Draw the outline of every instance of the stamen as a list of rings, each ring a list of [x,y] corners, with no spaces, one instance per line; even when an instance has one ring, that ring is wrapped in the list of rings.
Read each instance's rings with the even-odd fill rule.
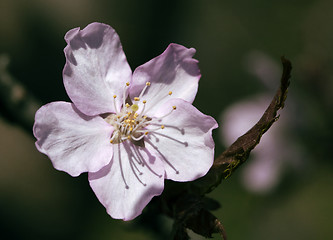
[[[168,165],[174,170],[176,174],[179,174],[179,172],[166,158],[158,149],[157,147],[153,145],[153,143],[149,140],[147,138],[146,142],[152,146],[159,154]]]
[[[122,136],[120,140],[120,142],[122,142],[126,140],[129,140],[130,136]]]
[[[126,87],[124,88],[123,95],[123,106],[125,106],[126,94],[128,86],[129,88],[130,83],[128,82],[126,82]]]
[[[168,116],[175,110],[176,110],[176,106],[173,106],[171,111],[163,116],[162,117],[154,118],[152,119],[150,123],[156,123],[154,122],[159,121]]]
[[[140,101],[140,98],[138,97],[134,97],[134,101]]]
[[[138,141],[145,137],[146,134],[142,134],[140,137],[136,137],[132,136],[132,138],[134,141]]]
[[[133,154],[131,154],[131,155],[137,163],[138,164],[142,166],[144,166],[144,164],[141,157],[141,160],[139,156],[137,155],[139,154],[136,154],[135,150],[137,150],[135,146],[131,145],[129,146],[135,149],[134,150],[135,155]]]
[[[143,130],[139,130],[135,132],[142,133],[151,132],[155,132],[159,130],[166,128],[164,127],[166,126],[162,125],[157,128],[150,129],[144,130],[146,129]]]
[[[126,181],[125,178],[123,169],[122,164],[120,150],[120,144],[118,144],[118,151],[114,151],[118,153],[119,164],[121,172],[121,175],[123,180],[125,184],[125,188],[128,189],[129,189],[129,186],[128,186]]]
[[[113,95],[113,101],[114,107],[116,114],[119,114],[119,112],[118,112],[115,99],[116,99],[117,95]]]
[[[133,161],[133,165],[135,168],[135,170],[140,174],[138,175],[143,175],[143,174],[136,165],[134,161],[132,160],[129,161]],[[131,158],[133,158],[139,165],[143,165],[143,163],[138,163],[138,161],[134,155],[135,154],[131,154]]]
[[[142,165],[147,167],[150,172],[151,172],[158,177],[162,177],[162,175],[156,173],[149,165],[149,164],[146,163],[144,158],[141,153],[136,146],[135,148],[134,146],[134,151],[135,153],[138,157],[143,162]]]
[[[172,95],[172,91],[169,91],[168,95]]]
[[[146,82],[146,85],[141,92],[139,96],[140,99],[142,97],[144,93],[147,88],[148,87],[152,84],[150,82]]]
[[[142,174],[143,173],[139,171],[137,167],[133,161],[134,160],[130,160],[130,166],[132,171],[139,182],[144,186],[146,186],[146,183],[142,182],[142,181],[137,174],[135,170],[136,169],[139,173],[141,176]],[[135,169],[133,167],[134,164]]]
[[[152,131],[153,135],[155,134],[169,139],[179,143],[185,146],[186,147],[188,146],[188,142],[183,142],[175,138],[168,136],[170,135],[163,134],[159,132],[154,131],[153,133]]]
[[[139,118],[141,118],[145,111],[146,103],[148,101],[144,100],[143,101],[143,108],[139,116]]]
[[[144,186],[146,186],[146,183],[142,182],[142,181],[137,174],[137,172],[141,175],[143,174],[138,168],[133,160],[134,156],[133,154],[130,155],[130,159],[129,161],[131,169],[133,173],[139,182]],[[125,145],[124,143],[124,146],[127,152],[131,152],[128,145],[127,144]]]
[[[141,121],[143,122],[138,121],[136,124],[136,125],[133,131],[136,131],[137,129],[145,127],[147,124],[147,122],[145,121]]]

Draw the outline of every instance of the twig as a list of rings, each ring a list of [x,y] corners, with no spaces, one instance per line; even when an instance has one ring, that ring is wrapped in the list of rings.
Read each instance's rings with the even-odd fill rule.
[[[29,92],[27,90],[21,83],[8,73],[7,68],[9,64],[9,57],[3,53],[0,57],[0,98],[1,112],[9,121],[20,125],[27,130],[31,131],[32,126],[34,121],[34,115],[37,110],[41,105],[39,101]]]
[[[284,105],[287,94],[292,66],[290,61],[282,57],[283,70],[280,87],[270,104],[259,121],[246,133],[240,137],[215,160],[213,165],[209,172],[203,177],[193,182],[180,184],[169,181],[161,197],[161,211],[175,219],[174,229],[174,233],[183,233],[172,237],[175,239],[182,239],[187,240],[186,227],[201,235],[209,238],[214,233],[220,233],[221,237],[226,240],[226,234],[222,223],[208,210],[212,210],[211,206],[204,206],[205,195],[214,189],[225,179],[231,176],[236,169],[248,159],[250,153],[259,142],[262,136],[279,117],[278,112]]]

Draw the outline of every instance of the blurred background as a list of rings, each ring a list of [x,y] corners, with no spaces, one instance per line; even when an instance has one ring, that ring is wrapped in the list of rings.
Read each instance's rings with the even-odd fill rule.
[[[293,62],[292,80],[285,109],[281,111],[280,120],[271,128],[247,163],[210,195],[221,203],[221,208],[213,213],[224,223],[229,239],[263,239],[332,239],[333,183],[332,135],[333,131],[333,0],[282,0],[278,1],[186,0],[152,1],[104,0],[0,0],[0,199],[0,229],[2,239],[167,239],[173,222],[165,216],[154,216],[154,211],[148,209],[134,221],[126,222],[110,219],[90,188],[85,174],[75,178],[54,169],[49,159],[36,150],[32,130],[34,112],[42,105],[52,101],[69,101],[62,82],[62,71],[65,61],[63,50],[66,44],[63,38],[67,31],[76,27],[83,28],[90,23],[96,21],[109,24],[118,32],[127,58],[132,70],[163,52],[169,43],[174,42],[196,49],[202,76],[194,105],[205,114],[211,115],[219,121],[220,128],[214,131],[217,156],[234,140],[258,120],[278,88],[281,71],[280,57],[284,55]],[[191,232],[192,239],[203,239],[198,236]],[[221,239],[216,234],[213,239]]]

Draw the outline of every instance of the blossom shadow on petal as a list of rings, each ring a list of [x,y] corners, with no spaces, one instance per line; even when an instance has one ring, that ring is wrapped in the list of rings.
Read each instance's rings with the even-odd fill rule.
[[[105,35],[104,33],[105,31],[108,27],[107,26],[103,24],[98,24],[94,23],[89,25],[84,29],[84,33],[82,34],[82,38],[84,42],[85,43],[91,48],[97,48],[101,47]]]
[[[184,141],[184,142],[177,139],[168,135],[162,133],[154,132],[156,133],[150,134],[155,137],[156,142],[159,142],[160,141],[158,137],[157,136],[163,137],[178,143],[185,146],[186,147],[190,146],[189,145],[187,141]],[[185,132],[181,132],[183,136],[184,134],[185,136]]]
[[[48,124],[43,124],[39,123],[36,119],[33,129],[34,134],[37,139],[36,145],[39,150],[51,133],[54,134],[54,131],[58,131],[60,130],[55,130],[55,126],[59,126],[59,120],[55,115],[54,113],[47,111],[42,115],[44,116],[39,116],[39,118],[43,118],[43,122]],[[86,121],[88,121],[94,118],[95,117],[89,116],[88,116],[82,113],[76,108],[74,104],[70,104],[74,112],[80,117]]]
[[[70,65],[68,64],[66,64],[63,71],[63,74],[69,77],[71,77],[73,72],[73,71]]]
[[[68,43],[70,47],[73,51],[80,49],[80,48],[87,49],[87,45],[90,48],[94,48],[96,49],[102,46],[103,41],[105,34],[104,34],[106,29],[108,29],[107,25],[96,23],[92,23],[85,28],[81,31],[74,33],[70,34],[69,33],[67,37]]]
[[[38,150],[41,151],[41,148],[44,144],[48,137],[48,134],[44,134],[46,133],[51,133],[53,130],[53,126],[59,125],[58,124],[59,120],[55,118],[50,114],[45,114],[41,117],[43,117],[44,121],[44,124],[40,123],[37,122],[37,120],[36,118],[35,124],[33,128],[33,131],[34,135],[37,139],[36,143],[35,143]],[[47,123],[46,125],[45,123],[46,121]]]
[[[139,147],[137,148],[145,152],[145,155],[146,153],[148,158],[143,158],[143,157],[138,150],[138,154],[140,154],[140,157],[143,159],[149,159],[149,163],[152,164],[154,164],[155,160],[156,162],[156,157],[151,154],[146,148],[142,147],[137,146]]]
[[[77,66],[77,62],[75,57],[74,56],[72,52],[67,50],[66,48],[68,48],[68,47],[65,48],[65,54],[67,61],[68,61],[74,65]]]
[[[154,196],[158,196],[162,194],[164,187],[164,186],[161,188],[156,186],[152,184],[148,184],[150,185],[145,186],[146,190],[142,192],[141,196],[138,199],[135,205],[134,209],[142,209],[146,206],[148,205],[148,204]],[[164,183],[164,180],[163,181]]]
[[[96,117],[97,116],[90,116],[86,115],[79,110],[74,104],[71,104],[71,106],[74,112],[80,116],[80,117],[86,121],[90,121],[92,119]]]
[[[77,50],[81,48],[85,49],[87,48],[85,43],[82,39],[80,34],[78,34],[72,38],[69,42],[69,46],[70,46],[72,50]]]
[[[180,64],[182,68],[183,68],[185,72],[192,76],[196,76],[200,75],[200,71],[198,67],[197,68],[198,61],[195,59],[189,59],[185,60]]]
[[[112,159],[109,164],[108,164],[102,168],[98,171],[93,173],[94,174],[89,174],[89,181],[95,180],[101,178],[105,176],[109,173],[111,168],[113,164],[113,159]]]

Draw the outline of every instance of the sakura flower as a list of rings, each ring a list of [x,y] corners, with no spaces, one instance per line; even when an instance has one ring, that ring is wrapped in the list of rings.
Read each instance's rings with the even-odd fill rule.
[[[214,156],[214,144],[211,131],[218,126],[212,117],[205,115],[192,106],[197,91],[200,74],[196,59],[191,58],[196,51],[176,44],[170,44],[162,54],[139,67],[132,73],[125,56],[118,35],[110,26],[99,23],[92,23],[82,30],[76,28],[69,31],[65,37],[67,44],[64,50],[66,62],[63,72],[64,85],[69,96],[73,103],[61,102],[53,102],[41,107],[36,113],[33,131],[36,138],[36,146],[39,151],[49,156],[55,168],[68,173],[73,176],[77,176],[84,172],[88,172],[89,183],[98,198],[112,218],[130,220],[138,216],[153,197],[161,194],[164,187],[164,178],[176,181],[191,181],[205,175],[212,165]]]

